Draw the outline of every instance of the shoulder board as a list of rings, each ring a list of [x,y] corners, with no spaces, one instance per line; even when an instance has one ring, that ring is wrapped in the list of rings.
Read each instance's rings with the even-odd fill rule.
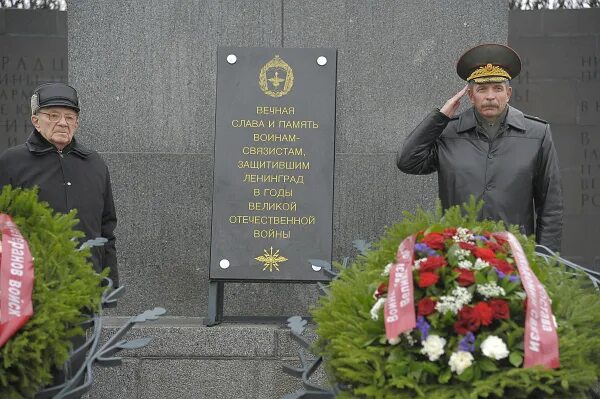
[[[525,118],[536,121],[546,124],[550,123],[549,122],[538,117],[525,114],[523,114]]]

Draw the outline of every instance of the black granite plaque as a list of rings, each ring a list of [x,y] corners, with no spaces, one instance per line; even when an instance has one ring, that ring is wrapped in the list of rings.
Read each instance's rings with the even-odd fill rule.
[[[240,48],[219,48],[217,54],[217,96],[210,280],[302,281],[325,281],[329,279],[319,263],[311,260],[331,261],[334,159],[336,68],[336,49]]]
[[[0,154],[7,148],[24,142],[33,129],[30,119],[30,100],[33,89],[41,83],[54,81],[67,82],[68,71],[67,64],[67,12],[43,10],[26,10],[8,9],[0,11],[0,81]]]

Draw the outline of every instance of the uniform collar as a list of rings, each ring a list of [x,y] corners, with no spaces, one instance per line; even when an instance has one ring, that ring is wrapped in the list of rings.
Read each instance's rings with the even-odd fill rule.
[[[29,151],[37,155],[41,155],[57,151],[56,147],[49,142],[40,133],[35,128],[25,143]],[[74,138],[73,138],[71,143],[63,149],[62,153],[73,153],[82,158],[87,158],[91,154],[91,150],[82,145]]]
[[[458,119],[458,126],[457,133],[462,133],[474,129],[477,125],[477,121],[475,115],[475,111],[473,107],[471,107],[461,114]],[[522,112],[515,108],[509,105],[508,111],[506,117],[506,123],[512,127],[520,131],[525,131],[525,127],[524,116]]]

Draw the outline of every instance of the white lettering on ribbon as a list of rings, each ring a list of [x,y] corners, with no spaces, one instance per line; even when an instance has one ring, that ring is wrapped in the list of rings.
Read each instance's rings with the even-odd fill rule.
[[[403,240],[398,249],[396,263],[392,265],[390,272],[390,276],[388,288],[388,296],[384,306],[384,318],[386,335],[389,340],[398,338],[401,333],[414,329],[416,325],[416,320],[414,302],[412,268],[414,257],[414,248],[416,237],[412,235]]]
[[[560,368],[558,341],[558,337],[553,321],[553,317],[549,298],[545,289],[531,269],[522,247],[516,237],[507,231],[496,234],[508,241],[514,256],[523,286],[527,295],[527,305],[525,323],[525,355],[524,364],[525,368],[542,365],[548,368]]]
[[[33,313],[31,297],[32,293],[34,276],[33,261],[27,243],[10,217],[5,214],[0,214],[0,228],[2,232],[2,249],[0,261],[0,347],[27,322]]]

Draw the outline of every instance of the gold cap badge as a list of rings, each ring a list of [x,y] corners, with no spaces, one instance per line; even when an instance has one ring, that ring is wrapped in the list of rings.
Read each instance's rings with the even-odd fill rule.
[[[502,82],[516,78],[519,74],[521,70],[521,61],[517,53],[511,48],[502,44],[486,43],[474,47],[466,51],[459,59],[456,67],[458,75],[463,79],[469,82],[480,83],[491,83]]]
[[[496,66],[489,63],[484,66],[480,67],[476,69],[468,76],[467,81],[473,81],[476,83],[485,83],[500,82],[511,79],[510,74],[504,69],[500,66]]]

